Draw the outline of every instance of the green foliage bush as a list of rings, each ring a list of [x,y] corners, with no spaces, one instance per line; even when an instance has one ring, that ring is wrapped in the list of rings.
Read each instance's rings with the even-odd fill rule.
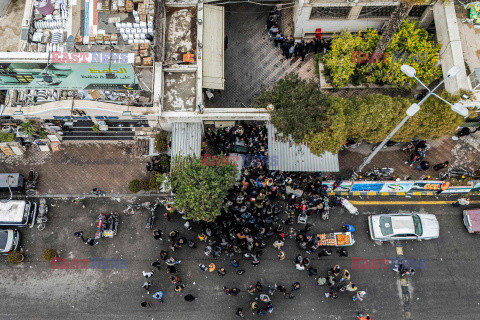
[[[137,179],[135,179],[129,182],[129,191],[132,193],[137,193],[142,190],[142,181]]]
[[[9,253],[7,258],[9,262],[9,263],[13,264],[17,264],[21,262],[24,259],[23,254],[16,250],[14,250]]]
[[[377,30],[369,29],[364,32],[360,31],[356,33],[344,32],[335,34],[332,39],[332,49],[323,56],[323,61],[327,76],[332,84],[337,87],[342,87],[351,83],[367,82],[382,85],[387,84],[399,86],[411,86],[415,85],[415,79],[407,77],[400,69],[401,64],[409,64],[417,70],[417,77],[427,84],[441,76],[441,68],[436,66],[441,45],[435,42],[425,29],[418,28],[414,22],[405,20],[395,34],[386,51],[386,55],[377,58],[372,55],[380,37]],[[370,57],[370,62],[359,62],[363,57]]]
[[[166,173],[170,171],[170,157],[166,154],[160,154],[158,159],[159,159],[160,172],[162,173]]]
[[[13,133],[9,133],[1,131],[0,132],[0,141],[1,143],[14,141],[15,137],[15,134]]]
[[[168,137],[167,132],[166,132],[162,130],[156,135],[155,140],[155,146],[156,150],[160,153],[166,152],[168,149]]]
[[[58,256],[58,255],[57,251],[51,248],[48,248],[50,249],[46,249],[43,253],[42,256],[46,261],[50,261],[54,258]]]

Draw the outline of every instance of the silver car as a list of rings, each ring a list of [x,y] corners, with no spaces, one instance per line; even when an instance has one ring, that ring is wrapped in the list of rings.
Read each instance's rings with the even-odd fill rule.
[[[6,255],[7,254],[13,250],[17,250],[18,247],[20,242],[20,232],[12,229],[6,229],[4,230],[0,230],[0,254]]]
[[[368,218],[370,234],[372,239],[381,241],[402,240],[427,240],[434,239],[439,237],[439,224],[434,214],[420,214],[412,213],[410,214],[388,214],[372,215]]]

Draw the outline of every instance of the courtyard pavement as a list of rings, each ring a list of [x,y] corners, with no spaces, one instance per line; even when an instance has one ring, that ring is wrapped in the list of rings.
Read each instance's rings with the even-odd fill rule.
[[[311,52],[302,63],[300,56],[288,60],[283,57],[280,49],[273,46],[273,42],[269,42],[266,27],[266,21],[270,7],[247,4],[231,4],[225,6],[225,32],[228,38],[228,45],[225,51],[225,90],[221,93],[214,91],[214,98],[205,101],[207,107],[251,107],[256,96],[264,90],[270,88],[288,73],[295,73],[304,79],[308,80],[316,78],[314,65]]]
[[[57,152],[43,152],[34,147],[29,148],[24,156],[10,156],[0,155],[0,173],[19,172],[27,177],[31,167],[40,173],[37,184],[37,193],[42,194],[86,194],[91,193],[92,188],[97,187],[107,193],[128,193],[128,183],[134,179],[147,179],[147,173],[145,167],[145,160],[134,156],[134,142],[113,142],[82,143],[70,142],[61,145],[61,150]]]

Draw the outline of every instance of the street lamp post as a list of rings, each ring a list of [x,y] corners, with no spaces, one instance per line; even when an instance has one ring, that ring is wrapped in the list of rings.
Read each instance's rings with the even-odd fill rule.
[[[414,103],[408,108],[406,112],[406,116],[393,130],[375,149],[362,163],[355,171],[353,175],[353,179],[356,179],[358,175],[363,169],[384,146],[395,134],[408,120],[408,119],[414,115],[420,110],[420,106],[432,95],[438,98],[446,103],[451,106],[451,109],[455,112],[465,117],[468,116],[468,109],[464,106],[458,103],[452,104],[433,92],[438,88],[444,83],[445,79],[440,82],[432,91],[421,81],[416,77],[416,71],[413,67],[406,65],[401,65],[401,71],[405,73],[409,77],[414,78],[429,92],[418,104]],[[453,78],[460,70],[460,66],[455,66],[448,70],[447,75],[448,78]]]

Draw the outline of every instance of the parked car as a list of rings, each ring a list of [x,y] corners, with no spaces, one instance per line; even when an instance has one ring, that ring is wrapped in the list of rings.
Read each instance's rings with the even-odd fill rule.
[[[11,200],[4,202],[0,201],[0,227],[33,227],[35,223],[37,210],[37,205],[35,202],[31,202],[27,200]]]
[[[0,230],[0,254],[6,255],[7,254],[13,250],[17,250],[18,247],[20,242],[20,232],[16,230],[10,229],[3,229],[5,230]]]
[[[372,215],[368,217],[370,235],[373,240],[387,241],[396,240],[427,240],[434,239],[439,237],[439,224],[434,214],[420,214],[412,213],[410,214],[388,214]]]
[[[463,220],[466,227],[469,233],[480,233],[480,208],[476,208],[478,209],[472,209],[464,210],[463,213]]]

